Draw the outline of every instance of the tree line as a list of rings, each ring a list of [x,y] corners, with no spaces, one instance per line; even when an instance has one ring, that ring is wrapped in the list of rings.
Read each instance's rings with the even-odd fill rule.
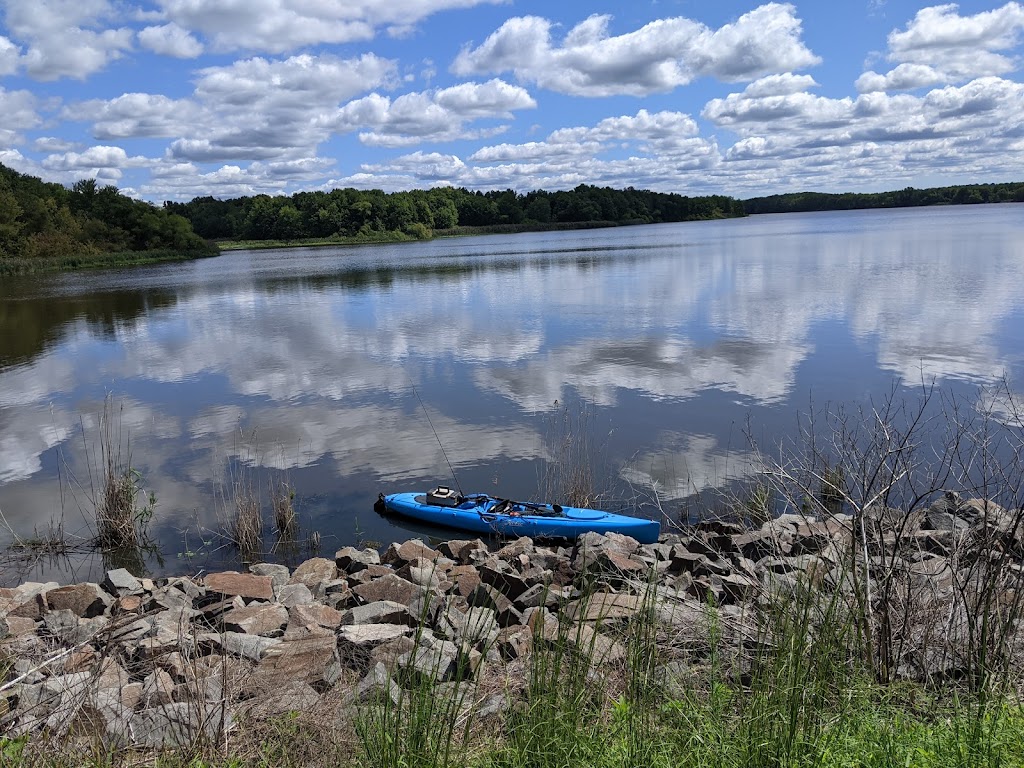
[[[843,193],[799,192],[751,198],[743,201],[744,210],[749,214],[906,207],[1014,202],[1024,202],[1024,182],[1011,183],[977,184],[918,189],[910,186],[900,190],[876,193]]]
[[[170,252],[186,256],[215,253],[216,249],[195,233],[188,220],[167,209],[125,196],[114,186],[99,186],[94,178],[79,181],[71,188],[19,173],[0,164],[0,260],[9,265],[16,262],[26,268],[17,271],[31,271],[31,263],[78,259],[120,253]]]
[[[539,190],[521,194],[512,190],[475,192],[462,188],[440,188],[389,193],[378,190],[339,189],[296,193],[290,196],[259,195],[225,200],[200,196],[186,203],[164,202],[164,208],[187,219],[197,234],[207,238],[232,240],[371,239],[389,232],[417,239],[454,232],[463,227],[516,229],[547,228],[593,224],[620,225],[725,218],[745,215],[740,201],[724,196],[686,197],[678,194],[580,185],[573,190],[550,192]]]

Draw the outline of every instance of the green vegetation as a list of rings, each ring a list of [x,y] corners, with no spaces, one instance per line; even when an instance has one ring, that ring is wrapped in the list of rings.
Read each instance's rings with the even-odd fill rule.
[[[380,695],[354,708],[352,698],[322,699],[316,709],[266,719],[244,718],[227,738],[199,742],[157,754],[100,745],[81,735],[59,743],[45,735],[0,737],[0,765],[39,767],[156,765],[165,768],[267,768],[271,766],[373,766],[377,768],[649,768],[778,768],[819,767],[1011,768],[1024,765],[1024,710],[1013,692],[971,693],[953,683],[937,689],[914,683],[880,684],[872,670],[859,663],[857,624],[838,601],[800,583],[795,590],[765,597],[758,621],[760,635],[739,640],[732,635],[727,614],[711,602],[684,639],[666,631],[665,616],[672,606],[649,584],[639,611],[627,621],[593,618],[586,590],[575,621],[534,621],[530,656],[510,666],[503,690],[517,702],[504,713],[478,721],[473,707],[497,688],[472,672],[435,688],[430,671],[408,689],[395,686],[383,669]],[[618,638],[614,660],[609,645],[595,643],[595,629]],[[689,663],[665,661],[685,648]]]
[[[623,190],[581,185],[570,191],[517,193],[512,190],[475,192],[460,188],[439,188],[387,194],[379,190],[336,189],[329,192],[300,192],[289,197],[260,195],[229,200],[201,197],[186,203],[166,203],[164,208],[187,219],[200,236],[221,241],[299,244],[343,242],[378,242],[382,240],[423,239],[438,235],[624,225],[726,218],[744,215],[741,203],[726,196],[689,197],[630,188]]]
[[[123,195],[113,186],[99,187],[94,179],[80,180],[71,189],[22,174],[0,165],[0,275],[4,275],[143,263],[216,255],[216,249],[194,233],[188,221],[172,212]]]
[[[800,192],[752,198],[741,202],[747,214],[907,207],[920,206],[1020,202],[1024,201],[1024,181],[1016,183],[981,184],[918,189],[909,187],[899,190],[876,193],[846,193],[834,194],[815,192]]]

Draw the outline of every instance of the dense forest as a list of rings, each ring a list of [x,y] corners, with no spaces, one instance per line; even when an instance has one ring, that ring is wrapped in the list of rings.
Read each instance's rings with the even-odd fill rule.
[[[83,266],[215,254],[217,249],[196,234],[187,220],[171,211],[122,195],[114,185],[100,187],[94,179],[80,180],[71,189],[0,166],[0,273],[25,272]]]
[[[463,227],[509,230],[569,227],[598,224],[613,225],[685,221],[743,216],[742,204],[727,196],[688,197],[629,188],[624,190],[582,185],[570,191],[516,193],[512,190],[475,192],[462,188],[440,188],[391,193],[374,190],[338,189],[328,192],[299,192],[289,197],[260,195],[227,200],[201,196],[187,203],[166,202],[164,208],[189,220],[196,233],[211,240],[290,241],[306,239],[378,239],[386,232],[416,239],[454,232]]]
[[[919,206],[972,204],[1010,202],[1024,202],[1024,182],[994,184],[980,184],[918,189],[910,187],[900,190],[877,193],[846,193],[834,194],[815,192],[792,193],[745,199],[742,204],[747,214],[906,207]]]

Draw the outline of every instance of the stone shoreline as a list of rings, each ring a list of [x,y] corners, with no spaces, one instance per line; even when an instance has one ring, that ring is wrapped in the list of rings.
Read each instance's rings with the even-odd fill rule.
[[[229,571],[194,577],[139,579],[122,569],[108,572],[101,584],[26,583],[0,592],[0,665],[7,659],[8,673],[0,685],[0,732],[96,736],[113,745],[155,748],[217,737],[248,716],[267,716],[314,708],[329,694],[347,711],[384,694],[397,701],[402,685],[470,680],[480,690],[471,700],[479,718],[497,716],[516,699],[534,643],[557,638],[584,646],[597,662],[614,667],[627,653],[618,630],[640,611],[651,611],[666,640],[665,678],[708,655],[708,624],[713,620],[725,644],[739,654],[758,638],[757,607],[775,595],[792,593],[801,578],[824,590],[844,589],[854,519],[843,514],[820,519],[787,514],[754,529],[712,519],[647,546],[623,535],[588,534],[570,546],[543,546],[527,538],[491,546],[478,539],[446,541],[434,549],[416,538],[383,550],[342,547],[333,559],[314,557],[292,570],[280,564],[256,564],[245,573]],[[905,656],[903,675],[918,680],[955,672],[963,661],[956,649],[968,624],[959,580],[972,566],[963,549],[981,540],[1004,556],[1008,575],[1018,586],[1024,571],[1024,536],[1018,518],[992,504],[948,494],[901,528],[884,520],[893,510],[881,510],[864,545],[866,555],[897,570],[905,599],[924,609],[906,633],[918,639]],[[945,609],[941,634],[928,622]]]

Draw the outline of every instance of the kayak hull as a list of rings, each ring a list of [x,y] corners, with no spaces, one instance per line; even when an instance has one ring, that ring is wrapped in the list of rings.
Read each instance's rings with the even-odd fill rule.
[[[462,502],[453,505],[428,503],[426,493],[397,493],[384,496],[382,502],[385,511],[430,524],[483,534],[518,537],[574,539],[588,532],[605,534],[614,532],[630,536],[643,544],[657,543],[661,525],[655,521],[598,510],[518,502],[501,504],[501,500],[481,494],[468,496]]]

